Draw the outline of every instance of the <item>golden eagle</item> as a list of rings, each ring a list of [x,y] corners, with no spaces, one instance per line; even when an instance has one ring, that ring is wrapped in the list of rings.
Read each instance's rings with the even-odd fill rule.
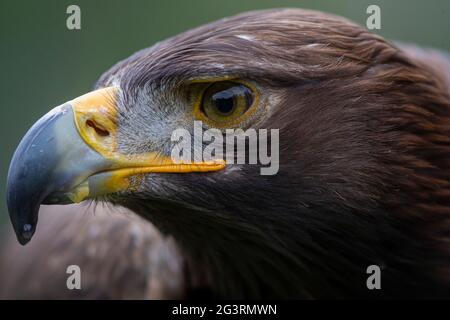
[[[199,293],[221,298],[441,297],[450,297],[450,61],[443,53],[394,44],[346,19],[318,12],[296,9],[279,9],[245,13],[193,29],[143,50],[116,64],[99,78],[94,91],[61,105],[39,120],[23,138],[12,160],[8,177],[7,203],[13,227],[21,244],[27,243],[36,231],[36,242],[29,251],[8,246],[9,257],[2,260],[8,272],[2,272],[5,295],[24,297],[67,297],[106,298],[191,297]],[[191,132],[195,120],[201,120],[205,129],[279,129],[279,171],[273,175],[261,175],[260,166],[216,161],[173,162],[171,133],[179,127]],[[84,271],[85,291],[65,293],[64,271],[68,264],[79,264]],[[83,214],[87,209],[79,206],[42,208],[40,226],[36,230],[40,205],[75,203],[87,199],[103,204],[98,214]],[[381,267],[382,290],[368,290],[366,268],[372,264]],[[122,208],[134,212],[122,215],[107,213]],[[18,290],[17,279],[27,279],[26,285]]]

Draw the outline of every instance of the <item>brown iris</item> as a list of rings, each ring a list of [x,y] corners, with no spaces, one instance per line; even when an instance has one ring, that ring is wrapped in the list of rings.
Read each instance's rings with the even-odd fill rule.
[[[222,82],[217,82],[210,85],[204,92],[201,103],[201,110],[207,118],[215,122],[232,121],[238,118],[246,112],[252,105],[254,101],[254,96],[252,90],[243,84],[229,81],[224,81]]]

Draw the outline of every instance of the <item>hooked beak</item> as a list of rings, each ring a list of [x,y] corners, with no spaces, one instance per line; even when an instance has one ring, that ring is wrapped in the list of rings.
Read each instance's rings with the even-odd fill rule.
[[[118,88],[108,87],[84,95],[55,108],[38,120],[25,135],[15,152],[10,165],[7,181],[7,202],[10,218],[19,242],[23,245],[31,240],[37,225],[40,204],[62,204],[75,203],[98,196],[136,188],[138,179],[131,179],[132,176],[147,173],[179,173],[217,171],[223,169],[225,165],[222,161],[191,163],[175,163],[170,157],[162,155],[157,151],[141,154],[125,155],[117,151],[118,118],[117,102]]]

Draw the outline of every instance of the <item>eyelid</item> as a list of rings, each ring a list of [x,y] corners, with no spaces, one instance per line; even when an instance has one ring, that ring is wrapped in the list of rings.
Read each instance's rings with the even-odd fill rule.
[[[202,83],[209,84],[208,86],[213,83],[229,81],[233,82],[237,82],[241,81],[239,77],[235,75],[225,75],[221,76],[206,76],[203,78],[199,78],[193,79],[189,81],[190,84],[194,84],[198,83],[198,84]]]
[[[202,81],[201,79],[195,83],[203,83],[208,84],[202,87],[194,102],[193,112],[194,118],[201,121],[211,127],[222,129],[229,128],[237,127],[254,114],[258,107],[260,100],[260,95],[255,85],[249,82],[239,79],[232,79],[234,80],[219,78],[224,80],[216,81]],[[238,117],[234,119],[229,119],[222,121],[215,121],[210,119],[205,115],[201,109],[202,105],[202,101],[205,91],[213,84],[218,82],[232,82],[243,85],[249,88],[253,94],[254,98],[252,104],[245,113]]]

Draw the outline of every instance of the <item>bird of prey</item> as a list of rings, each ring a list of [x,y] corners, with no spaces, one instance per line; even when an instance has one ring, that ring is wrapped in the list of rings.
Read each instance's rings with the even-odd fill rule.
[[[450,297],[450,61],[443,53],[394,44],[342,17],[301,9],[275,9],[245,13],[196,28],[149,47],[116,64],[99,78],[94,91],[64,104],[44,116],[28,131],[12,157],[8,178],[7,202],[11,220],[19,242],[26,245],[35,232],[39,240],[30,255],[43,266],[84,263],[89,271],[89,297],[190,297],[197,287],[217,298],[338,298]],[[201,120],[205,129],[259,129],[279,129],[279,171],[273,175],[260,175],[260,165],[229,163],[225,161],[198,161],[176,164],[170,156],[173,145],[171,133],[181,127],[191,133],[195,120]],[[105,205],[100,210],[110,212],[122,207],[133,212],[127,215],[102,213],[86,219],[62,217],[83,209],[79,207],[43,207],[41,224],[54,224],[37,227],[39,205],[69,204],[87,199]],[[367,268],[373,265],[380,267],[381,289],[369,290]],[[17,247],[8,257],[9,270],[32,270],[19,267],[31,261],[19,257]],[[88,262],[91,249],[93,258],[104,257],[94,266]],[[108,292],[108,278],[112,286],[118,293]],[[148,283],[156,283],[158,296]],[[98,272],[97,294],[94,273]],[[49,254],[53,259],[39,258]]]

